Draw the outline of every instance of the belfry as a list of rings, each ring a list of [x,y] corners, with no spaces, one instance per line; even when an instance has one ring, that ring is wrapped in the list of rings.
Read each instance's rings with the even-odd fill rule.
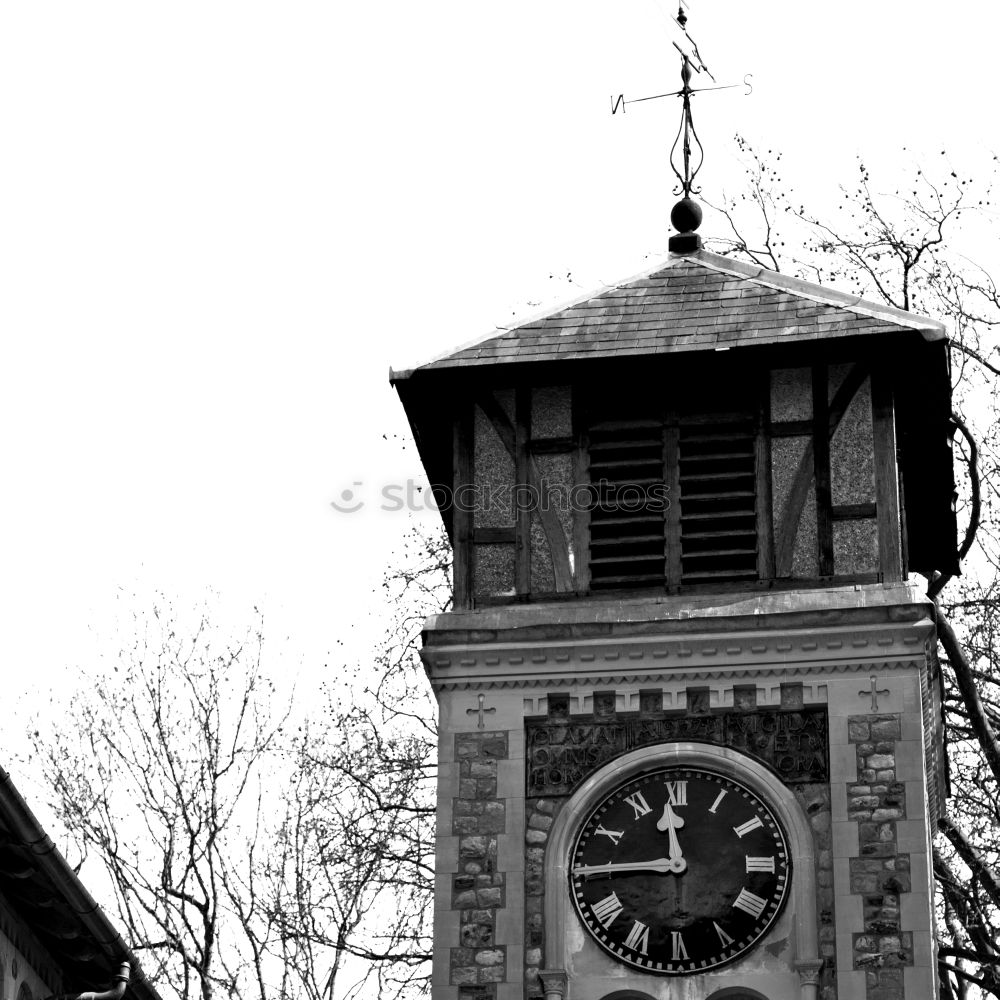
[[[676,210],[670,257],[649,271],[420,367],[392,374],[454,548],[454,608],[426,621],[422,656],[440,706],[434,1000],[928,1000],[937,997],[930,843],[946,790],[933,607],[910,575],[956,569],[947,341],[941,323],[708,252],[701,245],[689,182]]]

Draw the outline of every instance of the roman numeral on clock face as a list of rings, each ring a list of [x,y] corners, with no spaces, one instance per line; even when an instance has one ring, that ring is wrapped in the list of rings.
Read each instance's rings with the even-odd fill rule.
[[[718,924],[713,921],[713,926],[716,932],[720,942],[723,948],[726,948],[733,943],[734,939],[725,932]]]
[[[687,806],[687,780],[679,780],[677,781],[667,781],[666,786],[668,797],[668,804],[672,806]]]
[[[757,871],[775,873],[775,859],[773,856],[769,857],[762,857],[746,856],[745,860],[746,864],[746,872],[748,873]]]
[[[719,806],[722,802],[728,791],[724,790],[718,794],[711,807],[708,809],[708,813],[715,814]]]
[[[629,933],[624,942],[625,947],[639,952],[644,955],[647,954],[649,932],[649,928],[639,921],[635,921],[632,928]]]
[[[754,817],[740,825],[733,828],[737,835],[741,838],[754,830],[761,828],[764,825],[758,816]]]
[[[677,931],[671,931],[672,951],[672,961],[679,961],[688,960],[689,956],[685,946],[681,932]]]
[[[632,807],[635,813],[635,819],[637,820],[651,811],[650,807],[640,792],[636,792],[631,795],[625,797],[624,801]]]
[[[624,831],[608,830],[601,825],[599,825],[595,831],[595,835],[600,835],[608,837],[612,841],[613,845],[617,846],[619,842],[624,835]]]
[[[733,908],[739,909],[751,915],[755,918],[759,917],[767,905],[767,900],[762,898],[751,892],[743,888],[732,905]]]
[[[610,925],[623,910],[623,905],[619,900],[615,892],[613,892],[609,895],[596,903],[591,904],[591,909],[595,916],[606,930]]]

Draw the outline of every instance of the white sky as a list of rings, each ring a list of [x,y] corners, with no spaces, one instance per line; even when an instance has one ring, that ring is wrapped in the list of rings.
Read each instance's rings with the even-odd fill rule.
[[[379,629],[378,582],[409,521],[375,509],[380,486],[420,475],[389,374],[555,299],[641,270],[648,253],[665,250],[673,183],[665,158],[679,119],[676,99],[648,102],[611,118],[610,95],[645,96],[679,84],[666,0],[509,0],[505,3],[425,2],[49,2],[39,0],[0,8],[0,274],[2,442],[0,648],[8,699],[71,680],[113,630],[118,588],[162,589],[183,603],[215,589],[232,608],[259,604],[288,665],[315,675],[365,651]],[[732,133],[784,153],[782,174],[821,210],[852,177],[859,148],[887,182],[912,160],[903,145],[929,160],[945,149],[956,164],[995,148],[996,46],[1000,16],[983,2],[845,2],[837,4],[691,0],[689,30],[720,84],[753,74],[753,96],[734,90],[695,98],[695,121],[707,151],[701,181],[707,195],[741,184]],[[349,487],[368,503],[360,514],[338,514],[328,505]]]

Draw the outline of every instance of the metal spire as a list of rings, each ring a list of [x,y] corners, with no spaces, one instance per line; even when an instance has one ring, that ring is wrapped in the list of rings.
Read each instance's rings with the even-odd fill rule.
[[[682,99],[682,110],[681,123],[670,153],[671,166],[679,180],[684,197],[691,197],[694,179],[700,169],[704,159],[704,150],[694,128],[691,107],[691,95],[695,92],[691,87],[692,67],[686,54],[683,58],[681,71],[682,87],[678,94]],[[677,159],[678,147],[680,147],[682,165],[683,169],[679,169]]]
[[[696,91],[691,87],[692,67],[688,55],[682,52],[681,76],[682,86],[678,94],[682,101],[681,122],[669,156],[671,166],[680,183],[682,197],[671,210],[670,221],[678,233],[668,239],[668,248],[675,253],[692,253],[702,248],[702,239],[696,232],[703,218],[701,206],[691,197],[695,178],[704,161],[704,150],[694,127],[691,108],[691,96]],[[678,11],[677,21],[684,30],[688,20],[682,5]]]

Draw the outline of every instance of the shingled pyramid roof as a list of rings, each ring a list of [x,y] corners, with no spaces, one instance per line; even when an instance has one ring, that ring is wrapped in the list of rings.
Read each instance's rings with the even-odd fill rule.
[[[421,366],[416,371],[511,363],[631,356],[773,344],[918,330],[925,340],[943,340],[946,331],[940,322],[701,250],[689,255],[675,256],[650,271],[580,299],[550,313],[486,337]],[[393,382],[408,377],[412,372],[393,372]]]

